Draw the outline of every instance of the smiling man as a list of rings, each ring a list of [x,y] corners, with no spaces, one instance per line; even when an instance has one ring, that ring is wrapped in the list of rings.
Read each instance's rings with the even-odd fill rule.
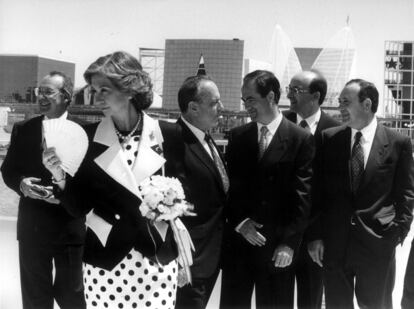
[[[230,132],[227,156],[230,180],[229,203],[227,214],[228,222],[222,280],[221,308],[250,308],[251,299],[254,285],[256,290],[256,308],[293,308],[294,277],[290,269],[293,256],[299,246],[309,213],[312,170],[312,161],[314,154],[313,136],[286,119],[279,111],[280,85],[278,80],[271,72],[258,70],[248,74],[244,78],[241,92],[244,105],[252,120],[249,124],[234,129]]]
[[[403,241],[409,230],[412,219],[412,211],[414,203],[414,168],[412,156],[412,148],[410,138],[379,124],[375,115],[378,107],[378,92],[374,84],[361,79],[353,79],[346,84],[339,97],[340,108],[345,109],[350,118],[346,125],[323,130],[321,149],[318,153],[318,195],[320,204],[322,229],[319,240],[310,251],[314,260],[323,265],[326,308],[353,308],[354,294],[360,308],[375,309],[392,308],[392,293],[395,277],[395,247]]]
[[[20,196],[17,235],[19,246],[20,273],[23,308],[39,308],[52,309],[55,299],[61,309],[84,308],[85,304],[83,293],[82,270],[82,246],[85,227],[83,219],[76,219],[72,217],[60,206],[60,202],[51,195],[41,195],[40,186],[51,186],[53,181],[57,183],[63,179],[51,179],[51,174],[44,166],[42,162],[43,143],[42,120],[68,116],[66,110],[71,101],[72,89],[72,82],[66,75],[60,72],[52,72],[43,78],[39,87],[35,89],[41,115],[14,125],[9,149],[1,169],[4,182]],[[55,268],[55,277],[53,278],[53,264]]]

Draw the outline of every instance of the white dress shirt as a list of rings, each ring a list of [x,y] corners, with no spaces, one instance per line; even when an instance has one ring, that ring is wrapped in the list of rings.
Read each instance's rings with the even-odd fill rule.
[[[266,126],[268,130],[266,136],[266,143],[267,141],[266,150],[269,145],[279,126],[283,118],[283,116],[280,112],[278,115],[273,121],[266,125],[259,123],[257,123],[258,135],[258,143],[260,143],[261,129],[264,126]]]
[[[377,120],[375,116],[372,121],[367,126],[360,130],[359,130],[362,134],[361,140],[360,143],[362,147],[364,154],[364,169],[365,169],[367,162],[372,146],[377,126]],[[355,135],[359,131],[353,128],[352,127],[351,142],[351,151],[352,153],[352,148],[355,141]]]
[[[297,124],[299,125],[302,120],[305,120],[307,123],[311,133],[314,135],[317,127],[320,120],[321,115],[321,111],[319,107],[317,111],[317,112],[305,119],[303,119],[298,113],[297,116]]]

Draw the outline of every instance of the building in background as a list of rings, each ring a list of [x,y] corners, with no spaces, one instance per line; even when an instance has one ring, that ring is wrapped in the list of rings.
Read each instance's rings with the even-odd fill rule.
[[[413,138],[414,118],[414,62],[413,41],[385,41],[384,75],[383,113],[386,118],[393,118],[394,120],[390,121],[390,125],[409,135]]]
[[[34,88],[37,87],[41,79],[51,71],[60,71],[68,75],[74,83],[75,63],[47,58],[35,55],[0,55],[0,103],[26,103],[35,102],[34,92]]]
[[[176,39],[167,39],[165,45],[164,79],[163,86],[163,109],[178,110],[177,96],[178,90],[185,79],[190,76],[196,75],[199,65],[201,55],[203,56],[206,73],[214,80],[220,90],[221,100],[226,110],[235,111],[239,111],[241,107],[240,92],[243,70],[243,61],[244,41],[238,39],[228,40]]]
[[[162,97],[163,91],[164,72],[165,50],[163,49],[143,48],[139,48],[139,60],[144,70],[149,74],[153,84],[153,91],[157,94]]]

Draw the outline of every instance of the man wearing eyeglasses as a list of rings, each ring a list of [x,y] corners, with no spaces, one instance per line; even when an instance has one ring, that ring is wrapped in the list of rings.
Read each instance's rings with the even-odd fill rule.
[[[280,83],[271,72],[259,70],[250,73],[243,78],[242,99],[252,122],[230,131],[227,155],[230,183],[227,217],[228,221],[223,265],[222,282],[221,308],[250,308],[252,294],[254,286],[256,293],[256,308],[293,308],[294,279],[290,267],[294,253],[298,249],[310,210],[310,195],[314,147],[312,135],[284,118],[278,108],[280,93]]]
[[[321,142],[321,132],[325,129],[337,126],[341,124],[326,113],[322,111],[320,107],[324,101],[327,91],[327,84],[326,80],[319,72],[311,71],[304,71],[297,74],[292,78],[288,87],[286,87],[287,96],[291,103],[289,111],[282,112],[286,118],[307,130],[314,135],[316,151],[319,149]],[[317,260],[314,262],[308,252],[308,245],[311,249],[315,246],[315,242],[309,242],[308,235],[312,232],[308,230],[304,235],[300,249],[295,257],[292,268],[296,278],[297,288],[297,305],[299,309],[314,309],[321,308],[323,288],[322,275],[322,264]],[[320,228],[317,222],[313,223],[311,214],[312,228]],[[314,194],[313,193],[312,204],[316,203]],[[318,183],[313,182],[312,191]]]
[[[43,78],[39,87],[35,90],[41,115],[14,125],[9,149],[1,168],[4,182],[20,196],[17,229],[17,236],[19,243],[20,276],[23,308],[52,309],[55,300],[61,309],[85,308],[82,277],[82,246],[85,228],[83,219],[76,219],[70,216],[53,196],[52,192],[48,188],[52,185],[52,181],[59,182],[63,179],[52,179],[50,172],[45,168],[42,162],[43,144],[44,146],[42,120],[49,119],[67,117],[67,108],[71,101],[73,86],[71,80],[64,73],[53,71]],[[55,269],[53,278],[53,265]]]

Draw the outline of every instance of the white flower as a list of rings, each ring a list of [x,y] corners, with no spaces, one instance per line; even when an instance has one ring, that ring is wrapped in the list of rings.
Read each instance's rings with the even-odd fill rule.
[[[159,192],[160,191],[155,188],[153,188],[149,190],[149,191],[145,196],[144,194],[143,202],[147,204],[151,209],[155,209],[157,206],[164,198],[163,194]]]
[[[141,205],[139,207],[140,210],[142,215],[144,216],[148,215],[147,214],[150,210],[150,209],[145,203],[141,203]]]
[[[183,188],[180,181],[176,178],[170,177],[166,177],[158,175],[154,175],[145,179],[145,180],[140,183],[139,190],[142,197],[142,202],[139,208],[142,215],[143,216],[151,220],[161,221],[162,220],[172,220],[180,216],[191,216],[196,215],[190,211],[192,211],[194,207],[185,201],[185,196]]]

